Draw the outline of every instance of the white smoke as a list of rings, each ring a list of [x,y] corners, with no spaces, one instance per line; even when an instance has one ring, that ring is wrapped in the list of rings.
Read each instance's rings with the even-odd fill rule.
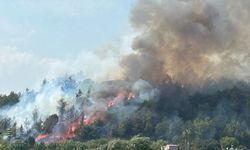
[[[63,77],[48,81],[44,80],[39,90],[27,90],[21,95],[20,102],[14,105],[0,110],[1,116],[8,117],[18,124],[18,126],[26,124],[27,128],[31,127],[34,122],[32,115],[35,109],[38,113],[39,118],[36,118],[36,121],[40,119],[44,121],[47,117],[53,114],[58,114],[58,101],[62,99],[67,103],[66,109],[68,110],[74,106],[79,116],[83,111],[86,117],[90,117],[96,113],[101,111],[102,112],[108,111],[108,105],[110,101],[115,101],[116,105],[112,111],[115,111],[117,116],[121,116],[128,115],[132,112],[136,110],[138,103],[142,103],[149,100],[156,99],[158,91],[146,81],[140,80],[134,83],[125,82],[125,81],[116,80],[104,82],[99,83],[89,79],[85,76],[79,73],[75,75]],[[123,105],[123,101],[128,99],[128,94],[127,89],[136,94],[135,95],[132,105]],[[81,91],[81,96],[77,97],[79,90]],[[118,95],[122,93],[121,97]],[[29,125],[26,123],[29,122]]]
[[[44,120],[47,117],[52,114],[57,114],[57,110],[58,100],[62,99],[66,100],[67,103],[71,105],[74,104],[74,98],[76,87],[74,80],[70,80],[66,78],[58,78],[60,79],[53,80],[49,82],[44,82],[40,89],[38,91],[28,90],[21,95],[20,102],[13,106],[5,108],[6,109],[1,109],[1,115],[13,119],[19,125],[24,124],[28,120],[32,125],[32,114],[35,109],[38,111],[40,119]]]

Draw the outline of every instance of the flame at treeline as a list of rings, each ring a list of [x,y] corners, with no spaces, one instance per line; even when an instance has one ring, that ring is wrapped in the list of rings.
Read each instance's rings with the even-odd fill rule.
[[[85,125],[90,126],[95,123],[95,122],[100,120],[104,121],[105,119],[105,115],[109,109],[112,109],[112,107],[115,107],[122,103],[128,101],[126,102],[131,101],[135,99],[135,95],[133,92],[129,91],[122,91],[118,93],[117,94],[112,100],[107,101],[107,104],[105,108],[100,108],[101,112],[98,112],[98,111],[91,116],[88,117],[84,116],[80,116],[70,123],[69,124],[67,128],[67,131],[61,131],[66,133],[53,134],[55,133],[49,134],[41,134],[36,138],[36,142],[45,142],[45,144],[47,144],[51,142],[60,141],[68,139],[71,139],[76,137],[76,135],[75,133],[78,127],[79,129],[80,125]]]
[[[108,117],[109,113],[115,114],[117,118],[128,116],[137,109],[138,105],[146,101],[157,99],[159,92],[157,88],[163,81],[171,80],[186,86],[191,85],[198,89],[219,80],[224,79],[249,81],[249,66],[250,62],[249,55],[249,43],[250,33],[248,27],[250,23],[249,14],[250,1],[244,0],[239,3],[234,0],[223,0],[219,1],[211,0],[172,0],[168,1],[154,0],[138,0],[131,13],[131,23],[137,34],[132,43],[132,48],[134,52],[124,56],[119,60],[120,66],[123,71],[121,80],[106,81],[99,83],[85,77],[75,75],[68,77],[57,78],[51,81],[44,81],[40,89],[36,91],[28,90],[22,94],[19,103],[12,107],[7,109],[1,110],[1,115],[13,118],[18,125],[25,125],[26,119],[32,123],[24,128],[29,130],[36,121],[32,120],[32,113],[35,107],[39,113],[39,119],[44,120],[49,116],[57,114],[58,118],[57,122],[53,129],[47,133],[40,133],[33,130],[32,135],[38,136],[36,140],[49,142],[58,141],[69,138],[75,138],[77,128],[82,125],[87,126],[93,125],[97,121],[102,121],[108,123]]]
[[[91,126],[99,121],[109,124],[109,114],[115,114],[116,117],[121,119],[128,116],[136,110],[139,104],[154,98],[158,97],[158,90],[152,86],[149,82],[142,80],[138,80],[135,82],[131,82],[120,80],[116,80],[101,82],[96,82],[87,78],[82,75],[73,75],[70,76],[59,78],[49,81],[44,81],[38,91],[28,90],[23,93],[20,99],[20,102],[8,109],[3,109],[1,113],[15,120],[18,126],[23,126],[27,130],[33,129],[31,134],[29,135],[36,137],[36,142],[42,142],[47,143],[56,142],[68,139],[77,138],[76,132],[79,127],[86,126]],[[33,128],[37,121],[38,120],[46,121],[47,117],[55,114],[59,117],[58,118],[50,131],[45,131],[41,132],[37,131]],[[35,110],[37,113],[37,119],[33,120],[32,115]],[[30,123],[30,126],[25,126],[27,119]]]

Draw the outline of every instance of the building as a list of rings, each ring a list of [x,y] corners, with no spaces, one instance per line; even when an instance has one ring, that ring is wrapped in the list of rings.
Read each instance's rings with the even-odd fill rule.
[[[161,150],[179,150],[179,146],[177,145],[172,144],[168,144],[166,145],[161,147]]]

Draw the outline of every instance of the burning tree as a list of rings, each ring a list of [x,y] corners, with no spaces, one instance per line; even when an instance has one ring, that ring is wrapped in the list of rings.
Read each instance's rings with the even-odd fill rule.
[[[57,133],[65,132],[66,129],[65,124],[65,118],[66,108],[67,104],[63,98],[59,100],[58,103],[57,109],[58,111],[58,122],[54,128],[54,131]]]
[[[58,109],[59,117],[59,122],[63,122],[64,120],[66,109],[67,104],[64,99],[60,99],[58,102],[57,111]]]
[[[58,122],[58,120],[59,120],[57,115],[55,114],[50,116],[44,121],[43,126],[43,132],[46,133],[52,133],[52,131],[54,127]]]

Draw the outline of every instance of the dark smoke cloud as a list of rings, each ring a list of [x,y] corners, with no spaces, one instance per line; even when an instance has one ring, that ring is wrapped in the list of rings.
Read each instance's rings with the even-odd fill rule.
[[[136,32],[139,32],[138,36],[134,39],[132,47],[136,53],[127,56],[121,61],[121,65],[125,70],[127,79],[133,81],[140,78],[155,82],[161,82],[166,76],[170,76],[176,81],[189,84],[196,84],[209,79],[215,80],[223,78],[238,79],[246,79],[249,74],[248,64],[250,64],[249,53],[249,39],[250,31],[248,27],[250,24],[250,1],[246,0],[234,1],[236,0],[146,0],[139,0],[132,11],[131,22]]]

